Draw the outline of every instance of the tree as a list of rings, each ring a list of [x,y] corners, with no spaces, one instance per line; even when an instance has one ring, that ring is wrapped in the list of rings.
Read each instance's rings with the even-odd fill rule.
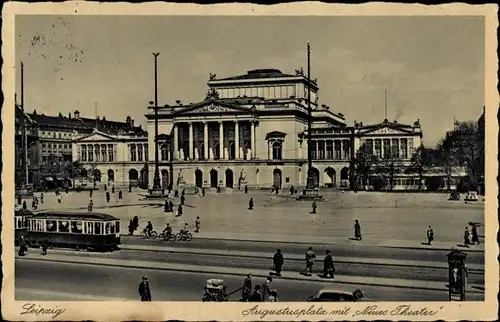
[[[442,139],[438,144],[436,148],[435,155],[436,164],[442,167],[447,177],[447,191],[451,190],[450,183],[451,185],[451,179],[453,168],[457,163],[455,155],[453,152],[451,141],[446,139]]]
[[[425,147],[422,143],[417,149],[411,159],[411,163],[405,170],[406,173],[418,173],[419,177],[419,190],[422,190],[422,185],[424,175],[427,169],[435,165],[435,150],[429,148],[425,148]]]
[[[389,182],[389,190],[392,191],[394,187],[394,181],[396,174],[401,173],[403,168],[403,164],[401,159],[397,157],[392,157],[394,158],[381,160],[377,165],[375,170],[377,174],[381,175],[385,179]]]
[[[354,173],[356,178],[361,178],[361,183],[363,186],[367,184],[370,176],[373,171],[373,168],[378,164],[378,157],[374,156],[370,148],[364,143],[357,151],[354,159],[351,164],[351,169],[353,169],[350,173]],[[358,182],[357,183],[355,188],[357,188]]]
[[[455,130],[449,133],[446,138],[452,148],[452,153],[453,153],[457,163],[466,167],[469,181],[476,182],[479,178],[484,167],[484,144],[478,124],[475,122],[457,122],[455,125]]]

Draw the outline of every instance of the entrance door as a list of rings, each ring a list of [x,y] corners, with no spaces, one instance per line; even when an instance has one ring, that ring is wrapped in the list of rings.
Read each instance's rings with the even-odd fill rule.
[[[195,183],[196,187],[197,187],[201,188],[203,184],[203,175],[201,170],[197,169],[195,172]]]
[[[314,185],[315,188],[319,188],[319,170],[316,168],[312,168],[311,170],[313,175],[313,179]]]
[[[275,169],[273,172],[273,186],[278,188],[281,189],[282,181],[282,177],[281,170],[279,169]]]
[[[210,185],[212,188],[216,188],[218,185],[218,175],[217,170],[213,169],[210,172]]]
[[[227,169],[225,173],[226,179],[226,187],[229,188],[233,188],[233,171],[231,169]]]

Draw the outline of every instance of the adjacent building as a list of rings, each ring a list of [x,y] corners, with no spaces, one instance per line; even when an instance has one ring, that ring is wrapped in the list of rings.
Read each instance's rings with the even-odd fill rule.
[[[142,180],[147,181],[147,175],[146,166],[148,158],[148,134],[139,126],[134,126],[134,121],[128,116],[126,122],[107,121],[105,118],[98,120],[91,133],[74,133],[72,140],[72,159],[80,164],[83,170],[81,177],[97,182],[95,184],[104,183],[111,185],[122,186],[131,184],[135,186]],[[85,185],[89,182],[81,182]]]

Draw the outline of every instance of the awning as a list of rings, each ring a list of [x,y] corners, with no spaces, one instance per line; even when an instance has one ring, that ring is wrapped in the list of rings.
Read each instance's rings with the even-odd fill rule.
[[[54,181],[52,177],[45,177],[44,180],[49,181]]]

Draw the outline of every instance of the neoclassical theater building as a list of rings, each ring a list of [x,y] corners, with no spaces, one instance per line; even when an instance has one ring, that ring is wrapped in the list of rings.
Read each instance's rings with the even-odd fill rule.
[[[343,114],[333,111],[325,104],[319,105],[317,80],[308,80],[300,68],[290,75],[275,69],[259,69],[249,71],[242,75],[224,78],[211,74],[207,83],[208,89],[205,99],[195,103],[176,101],[175,105],[158,106],[158,121],[159,163],[163,187],[171,183],[175,186],[198,186],[208,188],[242,189],[246,185],[250,188],[269,188],[274,185],[286,190],[289,186],[301,187],[306,185],[307,173],[307,152],[308,88],[310,93],[313,120],[312,135],[312,154],[316,185],[323,187],[334,187],[347,186],[349,178],[349,163],[362,143],[371,144],[375,154],[391,156],[396,153],[409,161],[415,148],[419,146],[422,135],[419,121],[410,126],[386,121],[379,124],[367,126],[356,122],[354,126],[348,126]],[[149,154],[148,177],[151,186],[154,173],[154,132],[154,107],[150,106],[146,115],[148,122],[148,142]]]

